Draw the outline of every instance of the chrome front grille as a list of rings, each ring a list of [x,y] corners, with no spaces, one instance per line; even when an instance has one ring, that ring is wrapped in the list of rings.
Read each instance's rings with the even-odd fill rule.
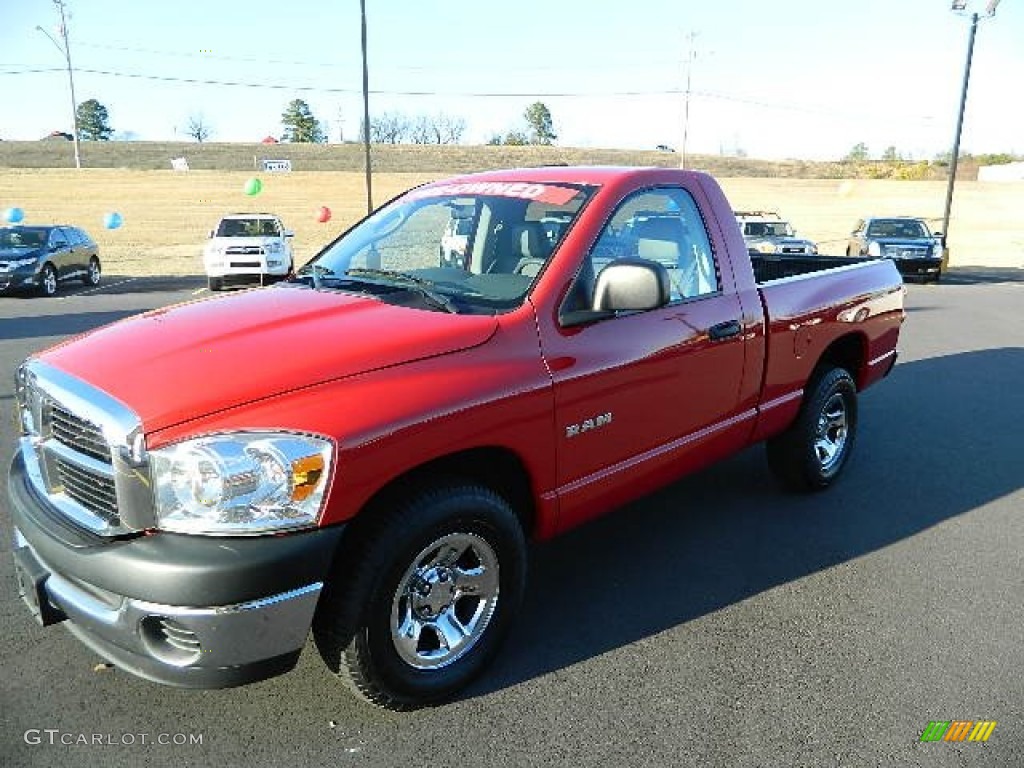
[[[115,527],[120,525],[115,487],[112,477],[107,477],[61,458],[55,458],[54,465],[61,488],[66,495],[98,517]]]
[[[19,442],[29,480],[57,511],[84,528],[105,536],[124,534],[150,527],[153,523],[152,499],[140,422],[137,416],[121,402],[95,387],[37,360],[30,360],[18,373],[18,398],[23,436]]]
[[[111,460],[110,448],[99,427],[73,414],[59,404],[50,401],[49,406],[49,426],[53,438],[72,449],[109,464]]]
[[[228,255],[262,255],[264,251],[262,246],[230,246],[225,249],[225,253]]]

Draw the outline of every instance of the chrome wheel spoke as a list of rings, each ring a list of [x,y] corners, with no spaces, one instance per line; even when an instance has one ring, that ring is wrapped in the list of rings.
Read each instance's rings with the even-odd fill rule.
[[[394,641],[403,655],[407,654],[413,657],[417,655],[421,636],[425,625],[415,617],[411,610],[407,610],[404,619],[394,632]]]
[[[488,599],[498,592],[498,583],[497,574],[490,569],[483,566],[470,569],[456,569],[456,587],[459,595],[473,596]]]
[[[448,653],[453,653],[459,650],[470,634],[470,630],[463,626],[451,609],[438,616],[432,626],[437,633],[442,649]]]
[[[451,544],[440,547],[432,558],[421,566],[423,569],[427,569],[437,567],[449,567],[458,561],[469,545],[458,546]]]

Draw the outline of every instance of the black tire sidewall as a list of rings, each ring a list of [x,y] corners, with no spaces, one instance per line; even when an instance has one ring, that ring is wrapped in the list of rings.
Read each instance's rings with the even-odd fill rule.
[[[393,542],[390,554],[380,558],[382,566],[365,603],[361,627],[354,639],[359,656],[368,663],[368,670],[376,685],[392,700],[413,706],[443,699],[466,685],[480,673],[497,651],[520,604],[525,590],[526,553],[523,534],[515,515],[500,497],[480,488],[459,488],[446,495],[432,495],[422,501],[413,526],[399,532],[399,542]],[[449,665],[438,669],[418,670],[406,663],[397,653],[391,635],[392,603],[401,579],[415,558],[425,547],[451,533],[469,533],[483,538],[493,549],[499,565],[499,597],[496,609],[482,635],[471,649]]]

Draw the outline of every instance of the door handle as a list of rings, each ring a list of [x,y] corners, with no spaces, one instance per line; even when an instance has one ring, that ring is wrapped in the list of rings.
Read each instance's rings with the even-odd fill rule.
[[[712,326],[708,331],[708,336],[711,341],[718,341],[738,336],[742,330],[739,320],[733,320],[721,323]]]

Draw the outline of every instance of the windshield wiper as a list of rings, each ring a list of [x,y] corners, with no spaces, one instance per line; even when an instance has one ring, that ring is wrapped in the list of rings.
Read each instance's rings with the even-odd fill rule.
[[[432,289],[433,282],[400,272],[369,268],[354,268],[346,271],[345,275],[364,276],[382,278],[386,281],[391,281],[400,283],[415,290],[441,308],[452,314],[458,314],[459,310],[448,297]]]

